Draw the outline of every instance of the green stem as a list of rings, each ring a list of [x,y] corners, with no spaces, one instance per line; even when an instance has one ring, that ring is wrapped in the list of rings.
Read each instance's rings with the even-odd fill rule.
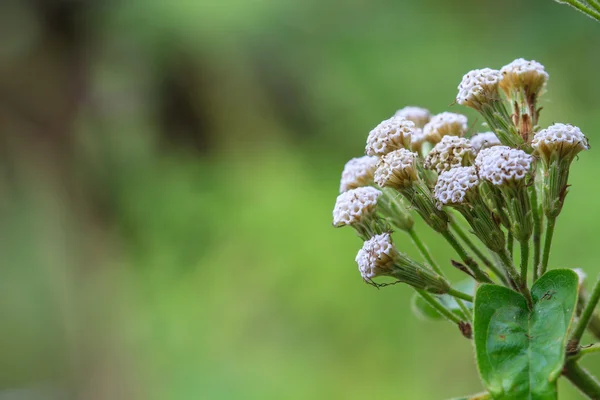
[[[600,2],[597,0],[587,0],[587,3],[593,8],[597,11],[600,12]]]
[[[531,200],[533,216],[533,245],[534,249],[533,252],[533,262],[532,266],[533,274],[533,281],[535,282],[538,277],[538,270],[540,261],[541,249],[542,217],[540,211],[540,207],[538,203],[537,190],[535,185],[533,183],[531,193]]]
[[[432,257],[431,253],[427,247],[417,234],[413,227],[408,232],[411,238],[421,254],[425,259],[431,266],[440,276],[444,276],[444,274],[439,266]],[[470,311],[463,302],[460,296],[453,295],[460,298],[455,299],[458,305],[465,314],[465,318],[470,318]],[[468,296],[471,298],[466,300],[473,302],[472,297]]]
[[[514,257],[514,237],[511,231],[509,229],[507,236],[507,241],[508,251],[512,260]]]
[[[488,268],[497,276],[501,279],[506,283],[506,279],[504,275],[483,253],[473,242],[459,224],[455,221],[451,219],[450,225],[451,227],[462,241],[463,241],[484,264]]]
[[[469,295],[470,294],[465,293],[453,288],[451,288],[448,290],[448,294],[460,299],[462,299],[468,301],[472,303],[473,301],[473,296]]]
[[[443,316],[453,323],[459,324],[462,321],[455,314],[450,311],[442,304],[430,294],[424,290],[419,289],[415,289],[424,300],[434,308]]]
[[[574,344],[579,344],[580,340],[588,325],[590,320],[592,317],[597,304],[600,299],[600,279],[597,279],[595,284],[592,290],[591,295],[587,303],[571,336],[570,342]]]
[[[528,270],[529,248],[529,241],[525,240],[520,242],[521,254],[520,274],[521,276],[521,286],[522,288],[527,286]]]
[[[475,261],[468,255],[464,249],[452,234],[449,230],[441,232],[441,233],[448,242],[454,249],[461,259],[466,265],[474,275],[475,279],[480,282],[493,283],[493,281],[483,272]]]
[[[570,5],[581,12],[599,21],[600,21],[600,12],[597,12],[587,7],[583,4],[576,0],[562,0],[566,3]]]
[[[583,393],[591,399],[600,399],[600,382],[585,369],[572,360],[565,365],[563,373],[567,379]]]
[[[539,277],[540,277],[546,272],[548,264],[551,247],[556,221],[556,217],[547,217],[547,227],[545,237],[543,255],[542,262],[540,266]]]
[[[600,352],[600,343],[597,343],[591,346],[580,348],[577,353],[577,354],[569,358],[569,360],[575,361],[587,355],[595,353]]]
[[[411,238],[421,254],[433,269],[434,271],[443,276],[443,272],[439,266],[434,260],[429,250],[424,243],[417,234],[414,228],[411,228],[408,232]]]
[[[498,252],[500,258],[504,265],[508,275],[511,281],[511,286],[516,290],[520,292],[525,297],[530,309],[533,307],[533,300],[531,294],[527,285],[527,281],[525,277],[520,276],[513,264],[511,257],[506,248],[504,251]]]

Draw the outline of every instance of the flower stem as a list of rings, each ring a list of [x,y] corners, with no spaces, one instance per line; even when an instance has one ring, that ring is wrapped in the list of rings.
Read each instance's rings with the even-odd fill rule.
[[[600,2],[597,0],[588,0],[588,4],[597,11],[600,12]]]
[[[562,0],[566,3],[570,5],[578,10],[583,13],[599,21],[600,21],[600,12],[597,12],[587,7],[583,4],[580,2],[576,0]]]
[[[533,248],[534,246],[533,254],[533,265],[532,263],[533,281],[535,282],[538,277],[538,270],[540,261],[541,249],[541,242],[542,220],[539,203],[538,205],[537,190],[533,183],[531,193],[531,201],[533,216]]]
[[[444,237],[448,242],[454,249],[461,259],[466,265],[474,275],[474,276],[478,282],[494,283],[480,268],[473,258],[470,257],[449,230],[441,232]]]
[[[448,294],[460,299],[462,299],[472,303],[473,301],[473,296],[455,289],[454,288],[450,288],[448,291]]]
[[[551,247],[554,230],[556,221],[556,217],[547,217],[547,227],[545,237],[543,255],[542,262],[540,266],[539,277],[540,277],[546,272],[548,264]]]
[[[443,272],[439,266],[432,257],[431,253],[427,247],[417,234],[413,227],[408,232],[412,240],[419,250],[421,254],[425,259],[431,266],[440,276],[444,276]],[[458,297],[456,301],[458,305],[461,309],[465,315],[465,318],[470,318],[471,312],[466,306],[461,299],[465,297],[457,296],[449,292],[449,294]],[[471,302],[473,301],[471,296],[465,299]],[[467,297],[469,295],[463,294]]]
[[[593,315],[595,308],[597,304],[600,299],[600,279],[597,279],[592,291],[591,295],[587,303],[571,336],[570,342],[574,344],[578,345],[580,341],[582,336],[586,329]]]
[[[529,248],[529,240],[525,240],[520,242],[521,254],[520,274],[521,276],[521,287],[527,287],[528,270]]]
[[[420,296],[437,311],[443,316],[452,322],[458,324],[461,322],[460,318],[450,311],[442,304],[429,293],[424,290],[420,289],[415,289]]]
[[[507,249],[503,251],[497,253],[504,265],[510,280],[511,280],[511,286],[516,290],[520,292],[525,298],[531,310],[533,306],[533,300],[529,289],[527,285],[527,281],[526,277],[520,276],[513,264],[512,259]]]
[[[507,236],[507,241],[508,251],[510,255],[511,259],[513,259],[514,255],[514,237],[511,231],[509,229]]]
[[[451,219],[450,224],[451,227],[462,241],[463,241],[484,264],[487,267],[497,276],[501,279],[506,283],[506,279],[504,275],[483,253],[473,242],[460,226],[455,220]]]
[[[600,382],[585,369],[577,364],[575,361],[569,361],[565,366],[563,373],[567,379],[583,393],[591,399],[600,399]]]
[[[597,343],[591,346],[580,348],[577,353],[577,354],[568,359],[574,361],[579,359],[586,355],[595,353],[600,352],[600,343]]]

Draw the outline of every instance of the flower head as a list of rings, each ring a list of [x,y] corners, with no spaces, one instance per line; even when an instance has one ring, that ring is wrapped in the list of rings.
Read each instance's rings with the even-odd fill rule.
[[[424,108],[412,106],[407,106],[395,112],[394,116],[398,117],[402,117],[413,122],[417,128],[423,128],[426,123],[430,120],[431,116],[430,111]]]
[[[423,145],[426,141],[425,135],[424,134],[423,129],[419,128],[416,128],[413,133],[411,139],[411,150],[414,152],[420,152],[422,149]]]
[[[369,133],[365,150],[366,154],[372,156],[382,156],[392,151],[402,148],[406,148],[410,149],[411,145],[411,136],[415,129],[415,123],[405,118],[396,116],[383,121],[378,125]]]
[[[485,133],[480,133],[472,136],[470,139],[473,149],[476,154],[480,151],[485,148],[489,148],[494,146],[501,145],[501,143],[497,136],[492,132],[483,132]]]
[[[499,84],[500,88],[505,92],[508,97],[511,97],[513,93],[523,90],[529,95],[533,94],[538,95],[543,91],[548,80],[549,76],[543,65],[535,61],[528,61],[522,58],[513,61],[509,64],[501,68],[500,73],[502,74],[502,78]]]
[[[442,138],[442,137],[447,135],[458,136],[464,136],[464,135],[468,129],[466,116],[459,114],[447,112],[443,112],[432,117],[429,123],[427,123],[423,129],[426,140],[434,144],[438,143]]]
[[[542,159],[548,165],[552,156],[556,156],[560,159],[566,159],[570,161],[581,151],[589,149],[589,144],[587,139],[578,127],[566,124],[556,123],[548,128],[540,131],[533,137],[532,146],[535,151]]]
[[[410,186],[414,181],[418,180],[418,173],[416,165],[417,159],[417,154],[405,149],[400,149],[384,155],[380,160],[374,175],[375,182],[382,187],[391,187],[397,189],[401,189]]]
[[[376,209],[378,199],[381,194],[380,190],[368,186],[349,190],[340,194],[337,198],[333,213],[333,225],[337,227],[348,225],[354,225],[360,223],[365,219],[373,215]]]
[[[456,167],[464,166],[470,164],[474,156],[472,145],[468,139],[455,136],[444,136],[440,142],[434,146],[427,156],[424,163],[424,168],[436,170],[438,174]]]
[[[434,196],[441,206],[442,205],[461,204],[467,201],[467,193],[474,188],[476,190],[479,183],[479,179],[475,167],[470,166],[468,167],[460,167],[451,169],[440,174],[434,190]]]
[[[458,94],[456,98],[457,103],[479,110],[481,109],[481,105],[498,98],[498,85],[502,77],[500,71],[495,70],[488,68],[471,70],[464,76],[458,88]]]
[[[353,158],[346,163],[342,173],[340,185],[340,193],[344,192],[348,190],[369,185],[373,182],[373,177],[378,161],[377,157],[367,156],[362,156],[364,157]]]
[[[370,282],[377,276],[387,275],[391,275],[394,268],[395,261],[399,254],[392,242],[391,237],[389,233],[384,233],[373,237],[365,242],[362,248],[358,253],[356,257],[356,261],[363,280]]]
[[[475,160],[475,165],[481,178],[488,181],[497,186],[523,181],[529,174],[534,158],[521,150],[511,148],[507,146],[495,146],[480,151]]]

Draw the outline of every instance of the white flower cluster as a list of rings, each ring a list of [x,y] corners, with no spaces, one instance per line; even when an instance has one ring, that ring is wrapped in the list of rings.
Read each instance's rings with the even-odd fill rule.
[[[503,67],[500,71],[503,77],[499,85],[509,97],[511,91],[523,89],[532,93],[540,93],[544,88],[549,78],[549,76],[543,65],[535,61],[530,61],[520,58]]]
[[[479,109],[482,104],[487,102],[491,99],[496,99],[498,96],[497,89],[499,83],[502,78],[500,71],[487,68],[469,71],[464,77],[458,87],[458,94],[456,98],[457,103],[477,109]]]
[[[532,142],[532,146],[536,152],[543,157],[549,158],[551,154],[555,152],[563,156],[569,155],[573,157],[581,151],[589,149],[588,140],[578,127],[572,125],[560,123],[556,123],[551,126],[536,133]]]
[[[423,128],[429,121],[431,117],[430,111],[424,108],[413,106],[407,106],[395,112],[395,117],[402,117],[411,121],[419,128]]]
[[[489,148],[494,146],[501,145],[501,143],[497,136],[492,132],[483,132],[485,133],[480,133],[472,136],[470,139],[473,150],[476,154],[480,151],[485,148]]]
[[[397,251],[393,244],[389,233],[385,233],[374,236],[365,242],[361,250],[360,249],[355,259],[362,277],[365,281],[369,281],[378,276],[383,275],[392,270]]]
[[[359,223],[366,217],[374,213],[377,205],[378,198],[383,193],[379,190],[368,186],[349,190],[340,194],[337,198],[333,213],[333,225],[337,227]]]
[[[418,179],[418,174],[416,166],[417,154],[405,149],[400,149],[384,155],[380,160],[374,175],[374,179],[377,184],[382,187],[392,187],[398,189],[403,188],[411,184]]]
[[[465,202],[467,193],[470,189],[477,187],[479,180],[475,167],[470,166],[468,167],[459,167],[443,172],[438,178],[434,191],[434,195],[439,204],[439,205],[458,204]]]
[[[346,163],[343,170],[340,183],[340,193],[360,187],[366,186],[372,183],[375,170],[377,166],[378,158],[371,156],[362,156],[364,157],[353,158]]]
[[[382,156],[392,151],[402,148],[411,148],[411,136],[415,129],[415,123],[405,118],[396,116],[383,121],[378,125],[369,133],[365,150],[366,154],[372,156]]]
[[[471,163],[474,156],[472,145],[468,139],[455,136],[444,136],[440,142],[434,146],[430,153],[427,156],[424,163],[425,168],[435,170],[439,174],[445,171]]]
[[[488,181],[495,185],[503,185],[511,182],[520,181],[527,177],[532,165],[534,158],[521,150],[511,148],[507,146],[495,146],[490,148],[481,150],[474,161],[480,178]]]
[[[432,117],[429,123],[427,123],[423,129],[424,135],[426,140],[434,144],[440,142],[442,138],[447,135],[456,136],[464,136],[464,135],[468,129],[467,120],[466,116],[459,114],[447,112],[443,112]]]

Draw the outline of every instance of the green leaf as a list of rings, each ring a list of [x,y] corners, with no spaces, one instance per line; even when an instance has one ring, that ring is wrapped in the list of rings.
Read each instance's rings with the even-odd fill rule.
[[[412,311],[419,317],[428,320],[437,321],[446,319],[443,316],[421,297],[415,292],[412,298]],[[472,295],[475,293],[475,281],[470,278],[469,279],[461,281],[452,286],[460,291]],[[461,310],[453,296],[447,295],[434,296],[439,299],[441,303],[451,310],[460,312]],[[464,303],[468,308],[472,308],[472,303],[464,301]]]
[[[525,298],[520,294],[505,287],[494,285],[482,285],[476,292],[474,318],[474,338],[478,366],[481,377],[492,398],[498,400],[515,400],[519,399],[540,400],[557,399],[556,381],[560,375],[564,363],[567,334],[573,319],[577,299],[578,277],[572,270],[550,270],[534,284],[531,291],[534,304],[532,312],[529,310]]]

